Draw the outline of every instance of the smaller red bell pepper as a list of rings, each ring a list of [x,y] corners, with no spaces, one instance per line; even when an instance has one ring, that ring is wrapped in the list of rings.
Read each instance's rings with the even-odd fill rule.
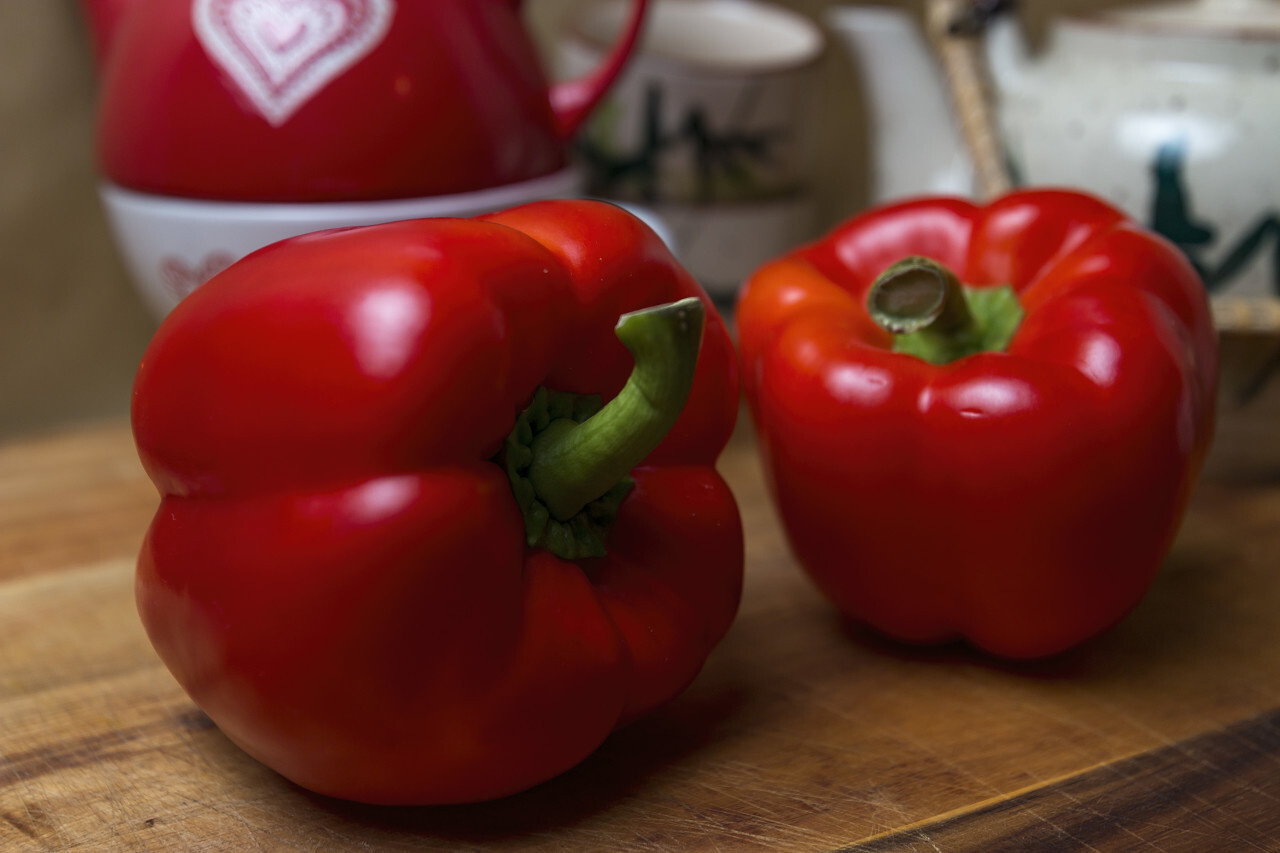
[[[617,727],[671,700],[690,683],[735,616],[742,582],[743,538],[736,503],[713,465],[732,432],[739,403],[735,354],[726,330],[701,289],[639,220],[607,203],[559,201],[534,204],[475,220],[423,220],[313,234],[277,243],[240,261],[194,292],[167,317],[146,352],[134,389],[133,425],[140,456],[163,498],[142,548],[137,569],[137,606],[152,644],[180,684],[233,742],[296,783],[323,794],[374,803],[431,804],[486,800],[529,788],[579,763]]]
[[[1212,437],[1218,349],[1206,295],[1193,269],[1174,247],[1095,198],[1063,191],[1014,192],[984,207],[953,199],[920,199],[872,210],[755,272],[736,307],[744,381],[774,499],[797,559],[834,605],[857,621],[908,643],[933,644],[962,638],[998,656],[1028,659],[1060,652],[1104,631],[1140,602],[1171,544]]]

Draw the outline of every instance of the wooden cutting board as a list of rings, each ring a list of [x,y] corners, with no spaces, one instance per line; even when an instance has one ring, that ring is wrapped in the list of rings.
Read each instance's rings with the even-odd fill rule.
[[[1163,573],[1143,604],[1111,634],[1057,660],[1028,666],[1001,665],[962,649],[906,651],[842,624],[796,569],[766,497],[749,428],[741,428],[721,463],[740,500],[748,537],[747,583],[740,618],[692,688],[668,708],[618,733],[580,767],[532,791],[498,802],[466,807],[407,809],[373,808],[326,800],[298,789],[239,752],[182,693],[152,653],[132,608],[132,557],[157,500],[136,461],[126,425],[111,424],[0,446],[0,850],[438,850],[633,851],[1280,850],[1280,471],[1252,466],[1243,444],[1203,482]]]

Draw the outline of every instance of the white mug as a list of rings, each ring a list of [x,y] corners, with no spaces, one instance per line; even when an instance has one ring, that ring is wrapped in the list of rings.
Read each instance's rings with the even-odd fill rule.
[[[713,296],[729,297],[757,265],[815,235],[816,203],[810,194],[821,57],[826,46],[821,28],[804,16],[764,0],[654,0],[640,44],[620,79],[578,135],[577,151],[590,194],[647,206],[670,228],[678,257]],[[567,13],[556,43],[557,75],[571,78],[597,62],[626,16],[626,0],[581,0]]]
[[[814,145],[812,117],[823,38],[820,28],[800,14],[760,0],[657,0],[652,4],[639,47],[625,72],[581,132],[578,143],[591,193],[645,203],[759,201],[797,192],[806,183]],[[626,0],[582,0],[569,14],[558,47],[558,74],[571,77],[596,63],[627,16]]]

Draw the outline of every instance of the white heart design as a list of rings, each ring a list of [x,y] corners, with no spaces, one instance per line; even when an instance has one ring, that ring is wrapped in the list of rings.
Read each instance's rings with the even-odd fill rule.
[[[250,20],[245,28],[248,34],[259,36],[265,47],[266,56],[284,56],[310,41],[311,45],[323,40],[315,34],[322,31],[327,22],[323,15],[316,14],[316,10],[307,10],[303,9],[279,20],[259,13],[256,17],[261,20]]]
[[[283,124],[304,103],[373,49],[385,36],[394,12],[394,0],[194,0],[192,7],[192,26],[205,51],[274,127]]]

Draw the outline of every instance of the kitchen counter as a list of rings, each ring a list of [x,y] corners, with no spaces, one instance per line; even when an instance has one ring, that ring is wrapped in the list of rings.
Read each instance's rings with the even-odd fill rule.
[[[746,586],[739,619],[689,691],[668,707],[616,734],[578,768],[527,793],[489,804],[442,808],[374,808],[329,800],[302,791],[244,755],[189,701],[156,658],[137,620],[132,601],[132,559],[157,500],[136,459],[126,424],[104,424],[0,445],[0,848],[6,851],[341,850],[727,851],[1280,850],[1280,475],[1239,464],[1211,464],[1158,581],[1138,609],[1106,636],[1049,662],[1008,666],[959,647],[924,651],[902,649],[845,624],[826,606],[793,563],[764,490],[750,429],[743,425],[721,461],[738,497],[748,535]],[[1250,453],[1224,430],[1225,453]]]

